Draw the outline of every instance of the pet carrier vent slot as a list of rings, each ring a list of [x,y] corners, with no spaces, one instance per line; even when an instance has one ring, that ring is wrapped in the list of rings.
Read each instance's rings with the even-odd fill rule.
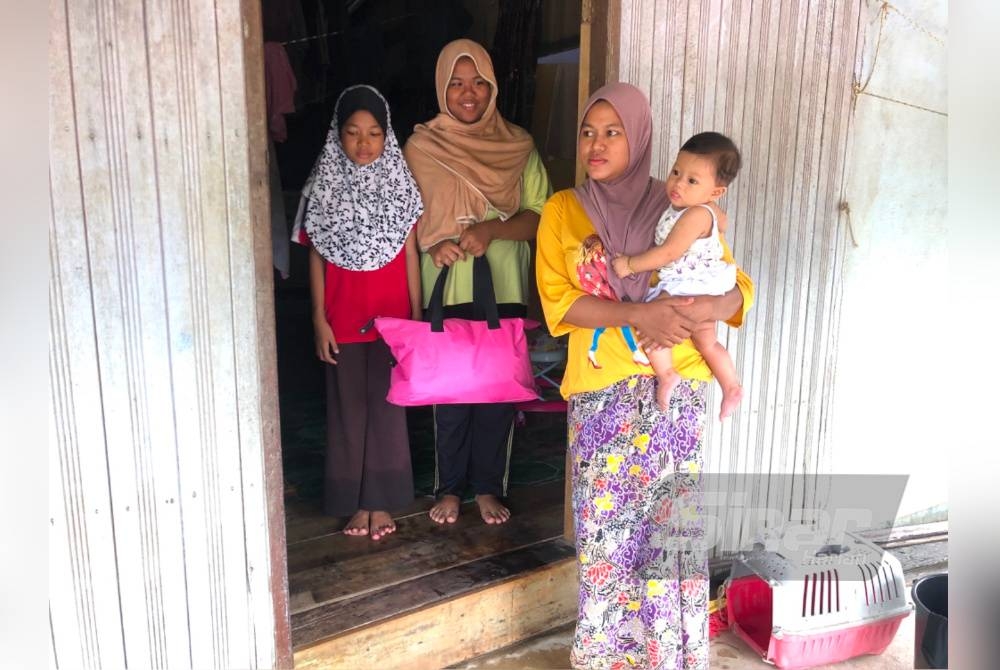
[[[826,589],[826,577],[825,573],[820,572],[819,575],[820,584],[819,593],[819,614],[824,614],[824,597]]]
[[[807,573],[804,577],[803,593],[802,600],[802,617],[806,617],[806,608],[807,598],[809,590],[809,581],[810,577]]]
[[[872,593],[872,604],[883,603],[886,601],[886,596],[881,573],[878,565],[871,563],[863,565],[870,578]]]
[[[898,588],[895,582],[894,574],[891,568],[888,564],[884,564],[882,568],[886,581],[886,590],[890,598],[898,598]],[[891,585],[892,587],[891,592],[889,586]]]
[[[833,571],[836,583],[836,611],[839,612],[841,607],[840,602],[839,576],[839,572],[835,569]]]
[[[872,564],[873,570],[877,576],[879,584],[879,588],[881,596],[881,602],[883,603],[887,602],[889,595],[889,589],[888,585],[884,580],[882,572],[879,565],[875,564]]]
[[[862,582],[864,590],[865,596],[865,602],[866,606],[870,606],[871,603],[869,598],[868,587],[868,574],[866,570],[864,565],[859,565],[858,567],[862,577]]]
[[[829,613],[833,611],[832,606],[833,579],[831,570],[827,570],[826,573],[827,595],[827,612]]]
[[[872,604],[878,604],[880,595],[879,588],[876,584],[877,578],[875,570],[870,563],[865,565],[866,573],[869,577],[872,594]]]

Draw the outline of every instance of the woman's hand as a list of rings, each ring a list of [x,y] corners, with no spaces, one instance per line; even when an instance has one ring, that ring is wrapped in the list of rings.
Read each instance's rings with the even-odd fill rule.
[[[339,349],[331,328],[324,318],[314,319],[315,346],[317,357],[323,362],[336,365],[338,361],[333,357],[339,353]]]
[[[717,321],[716,310],[716,298],[713,296],[698,296],[691,298],[687,298],[689,304],[681,304],[676,306],[677,311],[689,318],[700,324]]]
[[[660,348],[675,346],[688,338],[700,322],[685,312],[685,308],[690,306],[694,299],[690,297],[672,297],[668,296],[646,303],[638,304],[634,321],[639,342],[644,347],[655,351]]]
[[[690,304],[678,306],[678,310],[686,316],[702,324],[719,321],[727,321],[742,310],[743,300],[743,295],[738,286],[735,286],[724,294],[716,296],[699,296],[691,298]]]
[[[452,240],[442,240],[428,249],[427,253],[429,254],[435,266],[439,268],[445,266],[449,267],[456,262],[465,259],[465,253],[461,247]]]
[[[479,257],[485,254],[490,243],[494,239],[492,229],[493,221],[488,222],[478,222],[465,228],[460,236],[458,244],[461,249],[475,257]]]

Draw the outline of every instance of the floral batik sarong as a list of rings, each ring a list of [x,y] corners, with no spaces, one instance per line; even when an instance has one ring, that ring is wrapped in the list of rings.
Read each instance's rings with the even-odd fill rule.
[[[675,387],[667,413],[660,410],[655,401],[655,377],[633,376],[599,391],[572,395],[568,415],[568,440],[573,462],[573,502],[580,587],[578,617],[571,657],[574,668],[622,670],[631,669],[702,669],[708,667],[708,601],[709,583],[699,476],[702,464],[702,444],[706,413],[706,383],[685,379]]]

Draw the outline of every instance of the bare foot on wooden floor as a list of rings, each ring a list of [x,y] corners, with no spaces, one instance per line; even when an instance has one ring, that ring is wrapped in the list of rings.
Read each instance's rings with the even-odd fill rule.
[[[368,534],[370,522],[370,514],[368,510],[359,509],[353,516],[343,530],[343,534],[351,536],[364,536]]]
[[[475,499],[479,507],[482,518],[488,524],[500,524],[506,522],[511,516],[509,509],[504,506],[496,496],[489,494],[476,495]]]
[[[370,516],[369,526],[371,539],[378,540],[396,531],[396,525],[390,514],[384,511],[373,511]]]
[[[429,514],[432,520],[439,524],[450,523],[456,523],[459,513],[460,499],[457,495],[446,494],[430,509]]]

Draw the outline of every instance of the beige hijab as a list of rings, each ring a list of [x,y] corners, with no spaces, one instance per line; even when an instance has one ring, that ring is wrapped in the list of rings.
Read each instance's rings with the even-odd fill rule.
[[[441,240],[457,238],[466,226],[484,219],[490,206],[500,212],[500,219],[505,220],[517,213],[520,204],[521,176],[534,145],[532,138],[527,131],[504,120],[496,110],[497,84],[491,59],[484,48],[472,40],[458,39],[443,47],[437,62],[435,78],[440,113],[426,124],[418,124],[404,149],[404,155],[421,191],[425,213],[417,229],[417,241],[421,250],[425,251]],[[447,109],[446,90],[456,63],[461,57],[470,57],[480,75],[491,84],[491,96],[483,117],[475,123],[467,124],[453,117]]]

